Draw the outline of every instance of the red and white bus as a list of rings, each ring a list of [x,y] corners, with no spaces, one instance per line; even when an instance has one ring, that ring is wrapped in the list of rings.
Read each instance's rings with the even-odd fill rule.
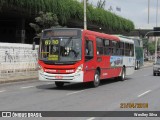
[[[110,78],[119,78],[120,80],[124,80],[126,75],[132,74],[134,71],[134,64],[135,58],[134,53],[134,42],[131,40],[107,34],[95,32],[87,30],[80,29],[74,28],[58,28],[54,29],[49,29],[43,30],[39,48],[39,61],[38,59],[39,67],[39,80],[44,81],[54,81],[57,87],[62,87],[66,83],[70,82],[74,83],[85,82],[91,82],[94,87],[96,87],[100,84],[100,80]]]

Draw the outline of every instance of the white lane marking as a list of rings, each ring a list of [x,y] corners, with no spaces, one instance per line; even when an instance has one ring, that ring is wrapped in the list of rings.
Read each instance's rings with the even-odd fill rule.
[[[65,95],[70,95],[82,92],[85,90],[81,90],[80,91],[72,92]]]
[[[25,89],[35,87],[33,86],[24,86],[26,87],[21,87],[21,89]]]
[[[140,97],[152,91],[150,90],[149,90],[137,96]]]
[[[0,93],[7,91],[5,90],[1,90]]]
[[[152,75],[144,75],[142,76],[137,76],[133,78],[138,78],[150,76]]]
[[[149,75],[142,75],[145,76],[151,76]]]
[[[96,118],[94,117],[90,117],[92,118],[88,118],[87,120],[94,120]]]

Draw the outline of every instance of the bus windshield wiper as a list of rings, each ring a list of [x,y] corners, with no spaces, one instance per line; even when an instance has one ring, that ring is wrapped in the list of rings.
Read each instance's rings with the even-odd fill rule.
[[[65,47],[70,43],[73,37],[70,37],[67,41],[65,45],[63,46]]]

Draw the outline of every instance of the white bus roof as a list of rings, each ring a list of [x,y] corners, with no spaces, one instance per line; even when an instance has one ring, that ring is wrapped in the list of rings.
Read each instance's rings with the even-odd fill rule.
[[[121,41],[122,41],[126,43],[130,43],[134,44],[134,40],[130,39],[132,38],[128,38],[121,36],[117,35],[117,36],[120,40]]]

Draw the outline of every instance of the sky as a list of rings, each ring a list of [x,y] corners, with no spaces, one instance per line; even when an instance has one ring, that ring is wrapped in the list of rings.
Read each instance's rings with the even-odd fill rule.
[[[105,9],[108,10],[112,5],[112,12],[120,16],[130,20],[133,21],[134,24],[136,29],[147,29],[151,28],[156,27],[156,16],[157,4],[157,0],[150,0],[150,1],[149,24],[148,23],[148,0],[106,0]],[[158,0],[158,13],[157,22],[157,26],[160,27],[160,0]],[[91,3],[95,6],[97,5],[97,1],[100,1],[98,0],[89,0],[89,3]],[[117,7],[118,7],[122,10],[121,11],[117,11],[116,8]]]

